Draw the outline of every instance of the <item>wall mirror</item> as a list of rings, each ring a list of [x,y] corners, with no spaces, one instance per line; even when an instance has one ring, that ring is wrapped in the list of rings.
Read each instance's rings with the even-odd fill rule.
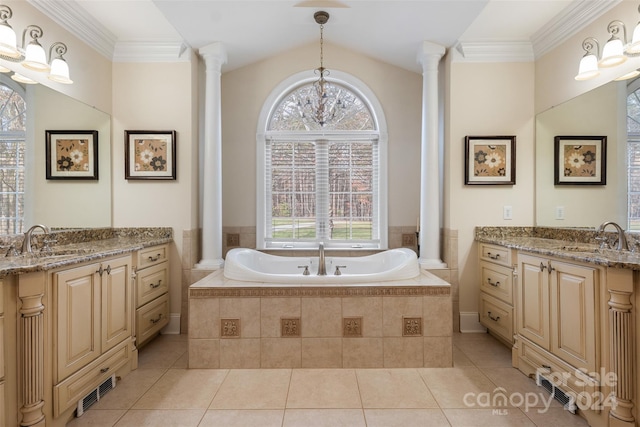
[[[604,221],[614,221],[626,228],[627,219],[626,120],[626,102],[628,81],[612,81],[542,113],[536,117],[535,175],[536,198],[535,203],[535,220],[537,226],[570,227],[596,227]],[[554,185],[554,140],[555,136],[607,136],[606,185]]]
[[[25,154],[25,199],[24,206],[25,218],[24,225],[25,229],[34,224],[44,224],[52,228],[109,227],[112,223],[111,160],[111,120],[109,115],[59,92],[45,86],[39,84],[26,86],[27,124]],[[88,180],[56,180],[46,179],[45,163],[46,155],[46,131],[98,131],[98,179]]]

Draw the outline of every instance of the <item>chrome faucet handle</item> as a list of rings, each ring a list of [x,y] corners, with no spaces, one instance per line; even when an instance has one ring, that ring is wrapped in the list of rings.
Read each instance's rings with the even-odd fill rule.
[[[301,265],[303,266],[298,266],[298,268],[304,268],[304,270],[302,274],[306,276],[309,275],[310,275],[309,268],[309,266],[307,265]]]
[[[600,242],[599,244],[599,248],[601,249],[610,248],[610,246],[608,242],[608,238],[605,236],[599,236],[595,237],[595,240]]]
[[[15,245],[16,244],[12,244],[8,246],[8,248],[5,246],[3,246],[3,248],[7,248],[7,252],[5,253],[5,257],[15,257],[20,255],[20,253],[17,249]]]
[[[40,249],[40,252],[51,252],[52,250],[50,244],[57,243],[57,239],[53,238],[48,238],[47,235],[44,236],[42,245]]]
[[[340,268],[347,268],[347,266],[343,265],[336,265],[334,275],[338,276],[342,274],[342,271],[341,273]]]

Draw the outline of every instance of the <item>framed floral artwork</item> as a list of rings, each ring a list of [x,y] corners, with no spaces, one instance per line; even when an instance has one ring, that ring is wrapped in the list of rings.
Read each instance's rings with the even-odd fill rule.
[[[46,130],[46,179],[51,180],[98,180],[98,131],[90,130]]]
[[[556,136],[554,139],[554,185],[606,185],[606,148],[607,136]]]
[[[176,131],[135,131],[125,130],[125,178],[131,180],[137,179],[158,180],[176,180]]]
[[[465,136],[465,185],[514,185],[516,182],[516,165],[515,160],[516,148],[515,144],[516,136]]]

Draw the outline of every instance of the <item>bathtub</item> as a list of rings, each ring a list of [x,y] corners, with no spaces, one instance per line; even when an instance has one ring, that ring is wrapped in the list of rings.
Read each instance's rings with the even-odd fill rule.
[[[318,257],[289,257],[266,254],[253,249],[241,248],[234,248],[227,253],[224,266],[224,275],[227,279],[251,282],[288,284],[346,284],[367,283],[411,279],[420,276],[420,270],[415,252],[406,248],[393,249],[372,255],[357,257],[341,257],[325,256],[325,261],[327,276],[317,276],[318,264]],[[305,267],[309,270],[309,275],[303,275]],[[335,275],[337,266],[340,271],[341,275]]]

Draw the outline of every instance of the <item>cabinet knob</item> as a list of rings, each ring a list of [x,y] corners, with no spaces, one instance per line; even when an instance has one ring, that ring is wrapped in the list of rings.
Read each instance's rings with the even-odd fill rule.
[[[105,368],[100,369],[100,373],[104,373],[108,372],[110,368],[109,367],[105,367]]]
[[[155,324],[159,322],[162,318],[162,313],[160,313],[156,319],[150,319],[150,322],[153,324]]]
[[[497,316],[493,317],[491,314],[491,311],[488,311],[488,317],[492,320],[496,322],[499,321],[500,317],[501,316]]]
[[[557,270],[553,267],[552,268],[551,262],[549,259],[548,264],[548,272],[550,275],[553,271]]]
[[[548,266],[544,265],[541,261],[540,264],[540,271],[543,272],[547,267]]]
[[[150,287],[154,289],[159,287],[161,286],[161,282],[162,280],[160,279],[157,284],[152,283],[151,282]]]
[[[495,287],[499,287],[500,283],[499,281],[493,282],[492,283],[491,278],[487,278],[487,280],[488,284]]]
[[[493,254],[490,252],[487,253],[487,254],[489,258],[493,259],[494,260],[498,260],[500,258],[500,254],[491,255]]]
[[[151,256],[148,257],[149,262],[154,262],[160,259],[161,255],[162,254],[157,254],[155,257]]]

